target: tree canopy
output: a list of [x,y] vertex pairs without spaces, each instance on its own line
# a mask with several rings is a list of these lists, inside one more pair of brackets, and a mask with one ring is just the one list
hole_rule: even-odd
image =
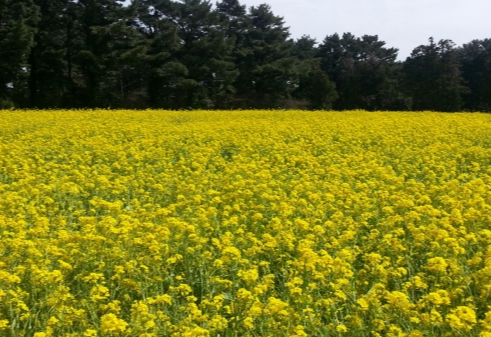
[[317,41],[309,36],[293,39],[283,18],[274,14],[272,8],[266,4],[247,8],[237,0],[219,0],[215,3],[208,0],[133,0],[129,5],[120,0],[1,0],[0,5],[0,108],[106,108],[225,109],[248,108],[354,109],[383,110],[491,111],[491,39],[475,40],[458,47],[450,40],[436,41],[431,37],[426,45],[417,46],[405,61],[397,61],[398,48],[388,46],[376,35],[356,36],[348,32],[328,34],[323,41]]

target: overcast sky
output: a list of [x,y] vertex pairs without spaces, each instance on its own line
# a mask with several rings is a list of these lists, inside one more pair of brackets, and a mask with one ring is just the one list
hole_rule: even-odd
[[321,43],[325,36],[336,33],[350,32],[358,37],[366,34],[379,36],[379,40],[385,41],[387,47],[395,47],[399,49],[399,59],[404,60],[416,46],[427,44],[429,37],[433,36],[435,40],[446,39],[453,40],[458,46],[476,39],[491,38],[491,0],[266,0],[243,0],[239,2],[248,7],[266,3],[270,5],[274,15],[283,16],[293,38],[297,38],[305,34],[317,39]]

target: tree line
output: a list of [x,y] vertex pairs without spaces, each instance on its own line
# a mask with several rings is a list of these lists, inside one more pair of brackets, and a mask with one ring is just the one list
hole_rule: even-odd
[[205,0],[134,0],[127,6],[123,0],[0,0],[0,108],[123,108],[210,109],[270,108],[463,111],[491,111],[491,39],[475,40],[458,47],[450,40],[435,41],[431,37],[427,44],[416,47],[405,61],[397,61],[398,49],[389,47],[375,35],[355,36],[349,33],[328,35],[320,43],[308,36],[293,40],[282,17],[275,15],[267,4],[247,8],[237,0],[220,0],[215,3]]

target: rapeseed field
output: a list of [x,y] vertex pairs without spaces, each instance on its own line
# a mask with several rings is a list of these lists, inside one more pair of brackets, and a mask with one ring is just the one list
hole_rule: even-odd
[[161,336],[183,337],[280,336],[491,336],[491,115],[480,114],[398,113],[393,112],[201,111],[0,111],[0,336],[30,337]]

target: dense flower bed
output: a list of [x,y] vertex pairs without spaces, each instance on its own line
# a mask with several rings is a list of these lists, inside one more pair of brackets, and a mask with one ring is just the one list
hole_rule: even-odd
[[187,111],[93,111],[0,111],[0,335],[5,336],[378,336],[491,336],[491,115],[474,114],[265,111]]

